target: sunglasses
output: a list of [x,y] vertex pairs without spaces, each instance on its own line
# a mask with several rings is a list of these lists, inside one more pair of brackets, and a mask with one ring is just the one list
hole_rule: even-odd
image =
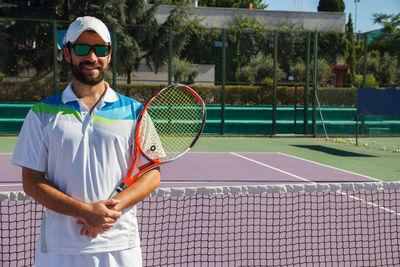
[[100,57],[104,57],[108,55],[111,49],[112,48],[108,45],[93,45],[93,46],[86,44],[75,44],[70,46],[74,49],[75,54],[79,56],[86,56],[91,52],[89,51],[93,50],[96,56]]

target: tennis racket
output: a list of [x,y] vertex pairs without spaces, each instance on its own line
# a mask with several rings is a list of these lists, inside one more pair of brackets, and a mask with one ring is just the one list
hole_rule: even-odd
[[[180,84],[174,84],[163,89],[153,96],[147,103],[139,116],[135,134],[135,139],[134,152],[131,165],[127,174],[123,181],[115,190],[111,195],[111,198],[124,190],[132,184],[137,178],[161,164],[175,160],[182,156],[192,148],[198,139],[202,132],[206,121],[206,110],[204,102],[196,92],[187,86]],[[139,154],[140,153],[144,156],[152,163],[133,175]]]

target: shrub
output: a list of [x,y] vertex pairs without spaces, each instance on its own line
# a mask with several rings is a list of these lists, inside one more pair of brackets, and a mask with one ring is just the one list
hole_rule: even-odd
[[[262,81],[273,77],[274,72],[273,59],[270,55],[266,56],[259,52],[257,55],[252,57],[247,65],[239,70],[236,74],[237,80],[241,82],[247,82],[253,85],[261,83]],[[277,69],[277,75],[279,81],[282,76],[282,72],[278,64]]]
[[199,75],[200,71],[197,69],[192,67],[191,63],[183,59],[179,59],[178,57],[174,57],[172,60],[172,67],[173,65],[172,72],[172,76],[174,77],[174,81],[177,83],[184,83],[193,84],[194,80]]
[[[0,82],[0,101],[5,102],[35,102],[54,95],[52,81],[48,81],[11,82],[7,81]],[[272,105],[273,99],[273,87],[270,85],[244,86],[235,86],[231,85],[225,87],[225,103],[228,105]],[[321,105],[355,107],[356,103],[357,88],[324,88],[317,91]],[[166,84],[118,84],[116,91],[122,94],[135,99],[145,104],[155,93],[166,86]],[[221,86],[207,85],[192,85],[191,87],[201,96],[208,105],[219,105],[221,102]],[[277,105],[294,105],[294,87],[277,86]],[[304,93],[304,88],[301,86],[297,86],[297,105],[303,105]],[[68,83],[59,83],[59,91],[65,88]],[[310,87],[308,98],[311,104],[312,94],[312,90]]]
[[[368,88],[379,88],[379,85],[375,78],[373,74],[367,74],[366,76],[366,80],[365,87]],[[356,75],[356,77],[355,81],[358,88],[361,88],[363,83],[363,75]]]

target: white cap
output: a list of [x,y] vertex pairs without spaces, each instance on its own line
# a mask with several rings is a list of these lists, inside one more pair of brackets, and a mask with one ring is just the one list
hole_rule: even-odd
[[89,16],[85,16],[83,17],[79,17],[74,21],[71,23],[69,27],[65,36],[64,44],[67,44],[69,42],[74,42],[80,35],[82,33],[85,31],[90,30],[95,31],[106,43],[110,43],[111,41],[110,34],[105,24],[100,20],[94,17]]

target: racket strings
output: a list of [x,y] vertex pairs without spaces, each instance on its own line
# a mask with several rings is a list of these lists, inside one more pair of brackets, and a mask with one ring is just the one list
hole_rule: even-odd
[[140,146],[143,147],[147,147],[145,153],[152,158],[162,161],[167,161],[177,157],[188,149],[198,134],[202,127],[204,110],[201,102],[189,91],[181,87],[173,87],[168,90],[165,90],[155,97],[147,108],[146,123],[140,125],[146,126],[148,131],[152,131],[143,141],[150,144]]

